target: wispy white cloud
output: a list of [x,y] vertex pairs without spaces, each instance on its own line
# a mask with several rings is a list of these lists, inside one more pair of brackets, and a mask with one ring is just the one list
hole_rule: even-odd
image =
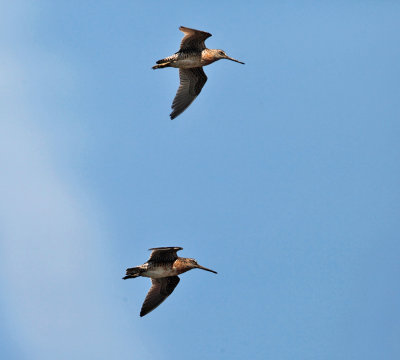
[[[71,183],[60,171],[53,145],[58,141],[41,127],[40,114],[30,96],[31,90],[26,88],[30,82],[29,59],[15,58],[12,50],[4,52],[0,58],[1,64],[0,77],[2,85],[1,95],[0,148],[0,279],[2,302],[6,323],[2,325],[28,359],[101,359],[148,358],[141,338],[135,339],[135,333],[115,299],[123,294],[111,294],[104,284],[107,280],[107,271],[116,266],[106,254],[107,239],[95,205],[85,193],[85,189],[75,182]],[[57,73],[57,62],[54,56],[51,60],[53,73]],[[35,54],[34,56],[46,58],[46,54]],[[61,120],[55,111],[54,121]],[[65,72],[65,63],[58,71]],[[49,104],[49,111],[53,111],[54,105]],[[44,68],[36,70],[44,72]]]

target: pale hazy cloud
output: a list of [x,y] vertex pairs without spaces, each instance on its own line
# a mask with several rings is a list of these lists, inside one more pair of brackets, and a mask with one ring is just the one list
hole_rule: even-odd
[[[57,144],[56,133],[49,134],[41,125],[40,117],[45,101],[40,104],[41,109],[37,109],[32,98],[32,78],[49,69],[40,68],[34,75],[30,59],[17,58],[11,48],[0,56],[1,66],[0,156],[0,285],[5,323],[1,324],[27,359],[75,359],[82,358],[105,359],[120,358],[148,358],[142,340],[135,333],[128,319],[124,321],[124,314],[115,301],[121,294],[111,295],[104,284],[107,280],[107,270],[117,266],[107,254],[107,232],[99,217],[101,210],[97,208],[96,201],[86,194],[85,187],[65,176],[68,170],[60,171],[59,160],[52,144]],[[40,51],[32,56],[49,60],[43,62],[43,68],[51,64],[52,73],[57,74],[57,58]],[[59,79],[65,78],[66,64],[60,60]],[[54,121],[58,121],[61,114],[53,113]],[[53,111],[54,105],[49,105],[49,112]],[[36,91],[40,93],[40,86]]]

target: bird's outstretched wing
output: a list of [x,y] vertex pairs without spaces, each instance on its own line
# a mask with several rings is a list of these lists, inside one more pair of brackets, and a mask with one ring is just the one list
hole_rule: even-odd
[[207,38],[212,36],[211,34],[206,32],[193,29],[181,26],[179,29],[181,31],[185,34],[184,38],[182,39],[180,47],[180,51],[193,50],[197,51],[201,51],[205,49],[206,47],[204,42]]
[[158,278],[151,278],[152,286],[149,291],[142,306],[140,314],[141,317],[146,315],[157,307],[173,292],[175,288],[178,284],[180,280],[178,276],[170,276],[172,277]]
[[173,110],[170,116],[171,120],[172,120],[182,113],[185,109],[186,110],[199,94],[207,80],[207,76],[204,72],[202,67],[195,68],[183,69],[179,68],[180,84],[175,97],[171,106]]
[[159,247],[157,248],[151,248],[152,252],[148,261],[157,262],[172,262],[178,258],[177,254],[177,250],[178,252],[184,248],[178,247]]

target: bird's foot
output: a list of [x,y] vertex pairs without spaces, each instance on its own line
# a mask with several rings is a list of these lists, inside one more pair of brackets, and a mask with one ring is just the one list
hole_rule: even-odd
[[161,68],[169,67],[171,66],[169,62],[164,62],[166,63],[163,63],[156,65],[152,67],[153,70]]

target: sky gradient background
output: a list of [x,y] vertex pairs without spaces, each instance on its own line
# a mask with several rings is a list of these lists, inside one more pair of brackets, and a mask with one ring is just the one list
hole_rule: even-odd
[[[399,260],[400,174],[400,81],[400,3],[393,1],[337,1],[333,4],[304,1],[209,1],[195,2],[83,1],[16,1],[0,1],[0,354],[2,359],[284,359],[400,359],[400,264]],[[207,44],[209,48],[220,48],[247,65],[222,60],[204,69],[209,79],[195,103],[174,121],[169,121],[170,106],[178,86],[177,69],[150,70],[155,61],[178,50],[182,34],[177,30],[181,24],[213,33]],[[194,257],[203,265],[219,271],[217,275],[197,270],[184,274],[173,295],[147,317],[139,318],[139,310],[151,282],[146,279],[121,281],[125,268],[141,264],[148,258],[148,247],[183,246],[180,256]]]

